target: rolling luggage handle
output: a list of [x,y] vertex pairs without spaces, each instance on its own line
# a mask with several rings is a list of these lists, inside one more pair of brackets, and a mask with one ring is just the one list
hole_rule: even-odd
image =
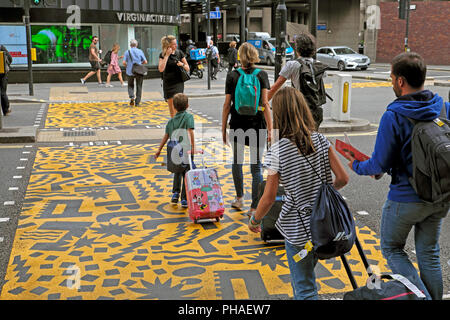
[[[370,277],[371,277],[373,273],[369,269],[370,266],[360,243],[358,237],[356,237],[355,240],[355,244],[357,248],[359,254],[366,270],[369,276]],[[353,289],[357,289],[359,287],[358,286],[354,277],[352,273],[352,271],[345,256],[346,255],[341,255],[340,257],[350,281],[353,288]]]
[[[187,153],[188,155],[192,154],[196,154],[198,153],[202,155],[202,157],[201,158],[203,167],[206,168],[204,161],[204,150],[200,149],[201,150],[198,150],[193,153],[191,152],[193,151],[187,151]],[[193,161],[191,156],[188,156],[189,161],[189,167],[191,171],[193,168]]]

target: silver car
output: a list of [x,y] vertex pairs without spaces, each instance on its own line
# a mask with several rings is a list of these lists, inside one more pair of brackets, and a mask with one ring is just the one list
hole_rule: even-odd
[[329,46],[325,47],[322,47],[317,50],[317,60],[327,65],[331,68],[336,68],[342,71],[347,70],[345,69],[355,70],[357,69],[366,70],[370,64],[370,58],[364,55],[360,54],[356,52],[350,48],[345,46]]

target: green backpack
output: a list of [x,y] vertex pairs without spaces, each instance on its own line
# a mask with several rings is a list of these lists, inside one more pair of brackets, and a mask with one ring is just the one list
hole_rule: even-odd
[[255,115],[258,111],[258,107],[260,99],[260,94],[261,92],[259,79],[258,79],[257,75],[260,71],[260,69],[256,69],[250,74],[245,73],[242,68],[236,69],[240,74],[235,90],[235,102],[234,106],[239,115]]

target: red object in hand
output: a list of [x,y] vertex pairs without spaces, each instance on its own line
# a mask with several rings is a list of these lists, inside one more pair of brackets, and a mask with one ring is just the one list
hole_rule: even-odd
[[347,156],[349,154],[355,159],[359,161],[365,161],[371,158],[356,149],[352,146],[338,139],[336,139],[335,147],[338,152],[343,155],[346,159],[351,160],[353,160]]

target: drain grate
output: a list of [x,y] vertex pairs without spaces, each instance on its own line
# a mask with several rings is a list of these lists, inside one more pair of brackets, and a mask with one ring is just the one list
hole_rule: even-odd
[[96,134],[96,132],[94,131],[65,131],[67,132],[63,132],[63,136],[66,137],[83,136],[95,136]]

